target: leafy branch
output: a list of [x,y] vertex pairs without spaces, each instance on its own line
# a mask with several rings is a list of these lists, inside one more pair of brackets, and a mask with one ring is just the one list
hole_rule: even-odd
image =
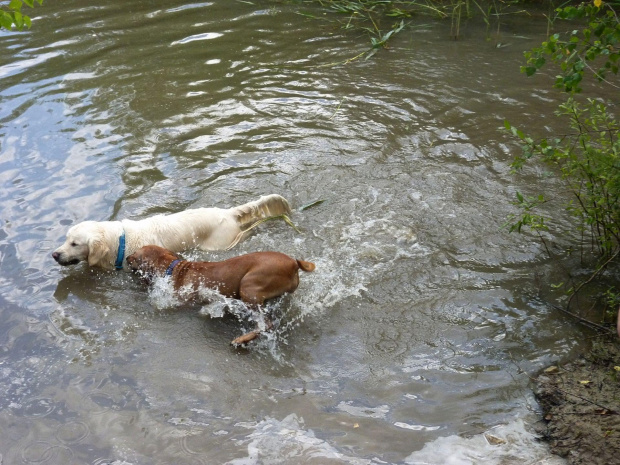
[[[505,122],[505,127],[523,142],[522,156],[517,156],[512,164],[513,170],[519,170],[531,156],[537,155],[544,163],[557,170],[574,197],[565,207],[578,221],[580,231],[589,230],[592,238],[602,256],[609,257],[620,247],[620,137],[620,126],[613,116],[608,114],[605,105],[590,98],[585,109],[571,98],[559,107],[555,115],[568,117],[573,136],[551,139],[542,139],[536,142],[520,130],[511,126],[509,122]],[[526,225],[539,230],[545,227],[543,219],[531,212],[544,201],[541,194],[537,203],[525,202],[522,196],[517,204],[525,211],[522,219],[513,226],[510,230],[520,232],[521,226]]]
[[0,29],[12,30],[14,28],[20,31],[25,27],[29,29],[31,26],[31,21],[30,17],[22,13],[22,7],[24,3],[31,8],[34,8],[35,1],[41,6],[44,0],[11,0],[8,6],[0,5]]
[[617,15],[610,4],[604,3],[600,0],[595,0],[591,3],[583,3],[577,6],[569,6],[556,10],[556,19],[563,20],[578,20],[585,21],[587,25],[582,30],[576,29],[562,34],[558,33],[554,34],[539,47],[525,53],[526,65],[520,69],[530,77],[546,64],[547,57],[560,66],[561,74],[556,77],[555,86],[568,92],[581,93],[581,83],[587,70],[591,72],[598,81],[617,87],[605,79],[609,73],[618,74],[618,64],[620,57],[620,23]]
[[[570,129],[563,135],[535,140],[506,121],[505,127],[522,142],[522,152],[512,163],[513,170],[518,171],[532,158],[539,160],[550,168],[564,182],[573,197],[564,206],[575,220],[571,228],[580,231],[583,236],[589,234],[592,251],[599,255],[599,260],[588,278],[568,289],[567,309],[575,296],[587,285],[600,278],[604,270],[617,266],[620,255],[620,125],[613,113],[617,105],[617,93],[607,94],[612,104],[607,106],[603,99],[586,99],[581,104],[576,101],[574,95],[582,92],[582,81],[591,76],[603,87],[611,85],[616,90],[619,86],[609,81],[609,75],[618,75],[620,56],[620,21],[611,4],[595,0],[576,6],[569,6],[557,9],[555,20],[578,20],[583,27],[568,32],[553,34],[539,47],[525,53],[526,64],[520,69],[530,77],[547,64],[547,60],[559,67],[554,86],[568,93],[567,101],[559,106],[555,116],[566,119]],[[535,211],[544,201],[543,195],[527,199],[518,193],[516,205],[521,208],[521,215],[508,217],[512,222],[510,230],[520,232],[523,227],[528,227],[539,234],[547,227],[543,217]],[[607,308],[617,307],[620,296],[612,287],[606,291]],[[581,240],[582,253],[588,244]]]

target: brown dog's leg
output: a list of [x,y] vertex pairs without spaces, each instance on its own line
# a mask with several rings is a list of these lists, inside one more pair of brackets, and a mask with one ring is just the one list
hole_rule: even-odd
[[[231,341],[231,345],[235,346],[239,346],[243,344],[247,343],[259,337],[263,330],[257,329],[242,335],[238,337]],[[273,323],[269,319],[265,318],[264,320],[266,325],[264,331],[270,331],[273,327]]]
[[234,346],[239,346],[246,343],[251,341],[258,337],[261,333],[261,331],[259,330],[255,330],[238,337],[234,339],[231,343]]

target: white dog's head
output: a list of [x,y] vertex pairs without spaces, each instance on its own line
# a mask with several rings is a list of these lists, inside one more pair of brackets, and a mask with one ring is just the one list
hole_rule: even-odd
[[102,223],[93,221],[85,221],[70,228],[67,233],[65,243],[60,247],[55,250],[52,254],[57,263],[63,266],[74,265],[87,260],[90,266],[100,265],[101,260],[111,252],[106,238],[105,229]]

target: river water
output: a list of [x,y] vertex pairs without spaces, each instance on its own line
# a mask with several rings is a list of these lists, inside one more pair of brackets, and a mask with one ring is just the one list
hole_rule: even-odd
[[[552,183],[536,168],[514,177],[508,168],[519,147],[503,128],[504,118],[516,125],[540,129],[554,124],[549,115],[558,100],[549,75],[527,78],[519,73],[523,52],[544,40],[546,22],[529,16],[507,15],[500,29],[502,46],[486,40],[484,27],[464,23],[461,40],[450,41],[449,22],[419,18],[370,59],[343,63],[369,46],[363,33],[345,32],[326,21],[297,14],[300,7],[273,2],[79,1],[48,1],[34,11],[31,31],[0,34],[0,380],[0,464],[282,464],[559,463],[531,433],[538,414],[527,374],[578,352],[586,342],[582,330],[544,304],[548,287],[562,271],[534,237],[513,235],[501,229],[516,191],[534,192],[534,183]],[[273,192],[288,198],[299,233],[282,221],[266,222],[232,252],[190,253],[192,258],[217,260],[253,250],[278,250],[316,263],[317,271],[302,275],[298,292],[274,305],[280,323],[274,335],[243,351],[228,345],[244,323],[220,314],[225,301],[191,309],[170,307],[163,286],[149,292],[131,274],[93,270],[82,264],[61,269],[50,256],[72,224],[85,220],[133,219],[195,207],[237,205]],[[331,20],[309,4],[301,9]],[[500,438],[499,444],[487,441],[485,434]]]

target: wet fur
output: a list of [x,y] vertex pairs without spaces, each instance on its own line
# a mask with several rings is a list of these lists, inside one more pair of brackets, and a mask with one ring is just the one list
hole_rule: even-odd
[[[299,269],[309,272],[315,270],[315,265],[310,262],[295,259],[278,252],[257,252],[243,255],[219,262],[199,262],[181,261],[173,268],[171,276],[174,289],[177,293],[183,288],[182,298],[195,301],[199,296],[199,289],[207,287],[216,290],[224,296],[241,300],[254,310],[260,310],[266,301],[295,291],[299,283]],[[158,246],[150,245],[141,248],[127,258],[128,265],[132,271],[138,272],[149,281],[156,277],[163,277],[170,266],[178,257],[175,253]],[[260,334],[260,330],[255,330],[231,341],[236,345],[250,341]],[[271,327],[268,321],[267,328]]]
[[73,265],[85,260],[90,265],[113,270],[118,250],[119,238],[124,230],[126,237],[126,257],[144,245],[155,244],[175,252],[179,252],[195,247],[205,250],[224,250],[245,238],[248,228],[261,219],[291,213],[287,200],[275,193],[246,204],[228,209],[214,208],[192,209],[169,215],[159,215],[141,220],[103,221],[85,221],[74,226],[68,230],[65,243],[53,252],[52,256],[62,266]]

